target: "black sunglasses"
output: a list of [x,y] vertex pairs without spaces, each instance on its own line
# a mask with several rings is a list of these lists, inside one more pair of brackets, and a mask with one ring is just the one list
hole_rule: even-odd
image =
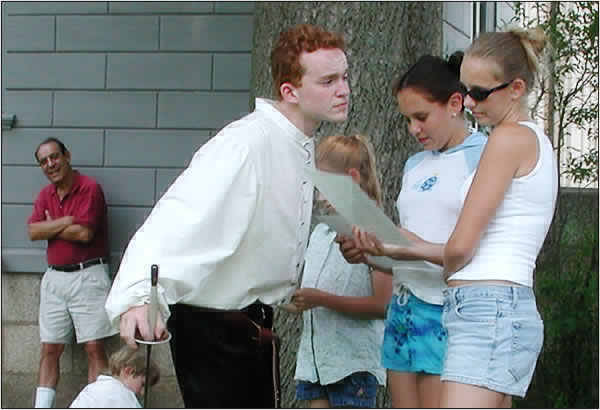
[[464,89],[466,95],[468,95],[476,101],[480,102],[486,99],[490,94],[494,92],[505,88],[509,86],[513,81],[505,83],[490,89],[485,89],[477,87],[467,91],[466,86],[463,85]]

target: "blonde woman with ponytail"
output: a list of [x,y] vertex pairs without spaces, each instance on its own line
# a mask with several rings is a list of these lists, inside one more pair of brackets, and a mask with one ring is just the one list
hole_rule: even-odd
[[441,407],[510,407],[512,395],[524,397],[531,381],[543,341],[543,322],[538,311],[532,287],[535,263],[552,221],[557,193],[558,174],[552,145],[542,128],[531,120],[528,112],[527,97],[532,88],[546,40],[541,29],[526,30],[511,28],[504,32],[484,33],[466,50],[459,77],[466,88],[465,105],[481,125],[493,126],[477,169],[465,182],[461,190],[463,207],[456,226],[445,247],[443,258],[444,272],[448,287],[445,291],[443,323],[448,335],[448,341],[442,376]]
[[[391,276],[379,271],[371,271],[367,265],[346,263],[335,241],[336,232],[323,223],[315,227],[309,241],[301,287],[292,298],[292,302],[297,310],[303,312],[303,328],[297,358],[295,378],[297,382],[296,399],[309,401],[308,407],[315,408],[340,407],[375,408],[377,385],[386,385],[385,369],[379,364],[384,328],[383,319],[386,306],[392,294]],[[371,144],[364,135],[326,137],[316,148],[316,167],[323,171],[348,175],[380,206],[382,200],[380,187],[377,177],[374,152]],[[336,212],[325,199],[319,195],[318,200],[325,213]]]

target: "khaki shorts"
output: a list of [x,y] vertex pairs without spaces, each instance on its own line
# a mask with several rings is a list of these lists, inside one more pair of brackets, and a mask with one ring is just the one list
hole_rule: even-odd
[[73,330],[75,330],[77,343],[83,343],[108,337],[119,332],[110,325],[105,308],[105,304],[111,285],[108,273],[108,267],[104,264],[98,264],[76,272],[63,272],[48,268],[42,278],[40,290],[39,326],[41,343],[58,343],[62,344],[71,343],[73,339]]

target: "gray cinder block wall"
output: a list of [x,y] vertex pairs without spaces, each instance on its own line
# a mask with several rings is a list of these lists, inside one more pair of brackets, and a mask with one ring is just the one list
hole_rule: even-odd
[[[45,242],[30,242],[27,236],[26,223],[37,193],[48,182],[34,162],[33,150],[45,138],[53,135],[63,140],[72,153],[74,168],[96,178],[103,187],[109,207],[111,274],[115,272],[126,243],[148,214],[152,206],[186,165],[195,151],[224,125],[248,112],[250,63],[253,27],[253,2],[2,2],[2,114],[16,117],[11,129],[3,128],[1,137],[2,149],[2,333],[2,407],[31,407],[39,363],[38,307],[40,274],[45,268]],[[74,344],[67,347],[61,359],[61,378],[57,393],[57,407],[67,407],[87,381],[87,364],[83,347]],[[151,391],[151,407],[182,407],[182,401],[176,383],[168,344],[153,349],[153,357],[161,364],[163,381]],[[117,335],[108,341],[108,351],[114,351],[121,343]]]
[[[74,167],[96,178],[103,186],[109,206],[111,269],[113,275],[128,240],[148,214],[152,206],[186,165],[195,151],[225,124],[245,114],[249,108],[248,94],[253,25],[253,2],[2,2],[2,116],[15,115],[12,127],[1,131],[2,156],[1,182],[2,196],[2,317],[1,340],[2,378],[2,408],[30,407],[37,376],[39,357],[38,311],[40,274],[45,269],[45,242],[29,242],[25,225],[34,198],[47,181],[33,161],[33,151],[40,141],[49,136],[61,137],[72,153]],[[443,19],[444,53],[448,54],[469,44],[477,20],[472,2],[445,2]],[[57,407],[66,407],[86,382],[86,360],[82,346],[69,345],[61,359],[61,380],[57,394]],[[162,346],[152,350],[163,371],[163,381],[152,390],[150,407],[182,407],[168,347]],[[511,15],[510,1],[487,4],[488,18],[493,10],[498,25]],[[108,343],[108,351],[114,351],[121,341],[114,336]]]

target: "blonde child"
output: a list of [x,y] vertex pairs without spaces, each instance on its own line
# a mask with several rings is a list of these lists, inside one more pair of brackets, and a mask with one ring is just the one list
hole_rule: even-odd
[[150,386],[154,386],[160,379],[160,371],[156,363],[151,360],[149,369],[146,365],[145,349],[134,350],[125,345],[110,357],[108,371],[104,374],[99,375],[96,381],[86,386],[73,401],[69,408],[142,408],[136,396],[143,392],[146,380],[146,374],[149,373],[147,378]]
[[[297,382],[296,399],[308,400],[310,408],[343,407],[375,407],[377,384],[385,385],[385,370],[379,365],[384,328],[383,320],[386,305],[392,295],[391,276],[379,271],[371,271],[365,264],[350,264],[345,261],[335,240],[337,234],[328,226],[321,223],[315,227],[309,241],[301,287],[294,295],[292,302],[299,311],[303,311],[303,329],[297,359],[295,378]],[[348,175],[380,206],[381,196],[372,146],[365,136],[331,136],[324,139],[316,148],[316,166],[323,171]],[[319,200],[325,210],[336,212],[320,195]]]

